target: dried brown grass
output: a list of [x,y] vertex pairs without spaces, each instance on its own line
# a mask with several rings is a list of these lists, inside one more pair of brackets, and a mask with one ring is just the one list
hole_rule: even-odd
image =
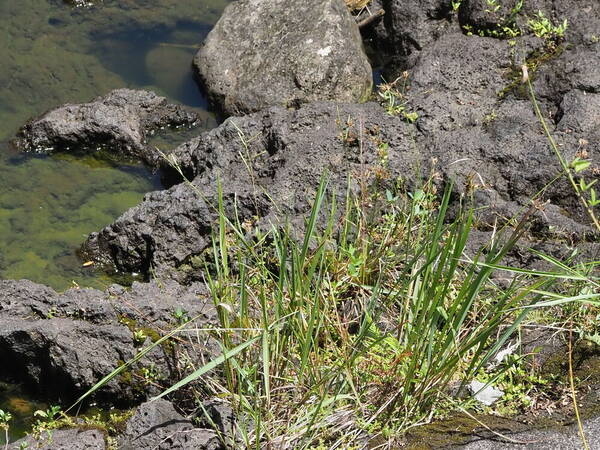
[[360,10],[368,5],[371,1],[372,0],[345,0],[345,2],[347,6],[351,11],[355,11]]

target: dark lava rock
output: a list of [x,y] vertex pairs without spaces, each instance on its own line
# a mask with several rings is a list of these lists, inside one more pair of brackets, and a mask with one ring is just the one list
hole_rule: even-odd
[[510,66],[511,62],[510,48],[503,42],[492,38],[469,37],[456,32],[424,49],[418,63],[410,73],[410,89],[407,94],[411,104],[419,114],[418,128],[427,136],[431,135],[440,130],[453,130],[468,127],[473,128],[483,124],[487,115],[492,113],[499,102],[497,93],[508,83],[503,76]]
[[[560,450],[578,450],[584,447],[576,425],[568,427],[560,427],[549,430],[535,430],[516,433],[504,433],[511,441],[502,438],[498,436],[476,439],[469,443],[459,447],[468,450],[492,450],[521,449],[525,448],[535,450],[545,450],[549,449]],[[600,417],[584,421],[583,426],[590,449],[596,450],[600,448]]]
[[[199,276],[201,264],[194,268],[194,258],[210,245],[210,232],[215,219],[217,184],[221,182],[226,212],[239,220],[269,224],[286,215],[298,229],[310,206],[310,199],[324,170],[329,171],[331,178],[329,185],[333,192],[344,193],[348,174],[355,180],[378,184],[379,189],[400,177],[410,183],[433,168],[445,179],[455,178],[457,193],[465,193],[475,184],[477,204],[489,207],[480,213],[483,228],[492,227],[495,219],[511,217],[528,209],[530,198],[552,180],[560,169],[528,101],[516,97],[500,101],[495,92],[505,84],[501,68],[485,70],[485,62],[500,65],[506,51],[499,40],[458,35],[449,40],[441,41],[426,51],[427,57],[414,71],[410,105],[420,112],[417,128],[389,115],[377,104],[309,104],[295,111],[278,108],[239,118],[231,118],[217,128],[175,149],[169,156],[193,182],[178,184],[165,191],[149,193],[141,204],[125,213],[111,225],[90,236],[83,247],[84,256],[121,271],[145,272],[152,266],[155,274],[183,280]],[[547,188],[545,198],[551,202],[535,214],[535,231],[543,235],[550,233],[562,239],[593,239],[594,234],[568,183],[560,181]],[[600,130],[586,128],[585,132],[556,130],[555,137],[570,159],[578,148],[571,145],[586,136],[593,164],[599,164],[595,138]],[[577,102],[575,93],[561,121],[579,115],[578,124],[596,123],[590,103]],[[381,151],[383,145],[387,154],[383,161]]]
[[[190,318],[199,316],[196,322],[199,327],[217,323],[214,310],[203,286],[193,285],[185,288],[172,282],[143,284],[135,283],[130,291],[116,285],[103,292],[92,289],[72,289],[60,294],[45,286],[23,280],[19,281],[0,281],[0,359],[11,362],[0,367],[0,377],[17,379],[44,395],[67,402],[74,400],[123,363],[133,358],[143,344],[147,345],[178,325],[178,310]],[[167,385],[181,378],[183,371],[178,351],[185,349],[188,354],[210,358],[217,351],[209,341],[193,346],[185,342],[185,335],[176,343],[156,347],[136,365],[111,381],[96,393],[97,401],[115,405],[130,405],[158,392],[158,388],[147,382],[144,370],[152,372],[152,382]],[[137,330],[143,333],[142,338],[133,336]]]
[[209,430],[194,427],[193,423],[177,412],[171,403],[165,400],[160,399],[155,401],[146,403],[140,406],[134,415],[127,423],[125,432],[119,439],[119,450],[126,450],[166,450],[175,449],[216,450],[225,448],[221,443],[216,432]]
[[[422,133],[417,142],[434,155],[444,152],[456,158],[441,166],[450,174],[471,174],[482,189],[479,193],[481,204],[489,204],[509,218],[516,212],[514,202],[523,206],[535,195],[543,190],[543,199],[551,201],[537,218],[542,222],[537,228],[553,228],[555,232],[591,238],[587,215],[580,206],[573,189],[564,178],[548,186],[561,169],[536,116],[530,98],[522,93],[526,86],[513,83],[507,76],[511,71],[509,46],[504,42],[496,39],[455,34],[438,41],[423,52],[411,75],[411,88],[408,94],[410,105],[421,115],[417,125]],[[597,125],[597,95],[574,88],[566,84],[559,88],[560,81],[553,81],[554,87],[539,102],[555,140],[566,160],[570,161],[578,154],[587,156],[596,168],[600,163],[600,129]],[[548,64],[548,76],[534,79],[534,87],[544,89],[547,80],[557,80],[564,64]],[[586,69],[580,66],[580,78],[592,83],[599,70],[596,64]],[[590,170],[583,175],[590,181],[598,178],[598,171]],[[573,86],[579,86],[581,82],[573,79]]]
[[232,115],[257,111],[270,106],[293,106],[317,100],[362,101],[370,95],[372,83],[371,67],[363,50],[360,32],[342,0],[239,0],[228,6],[195,58],[194,63],[202,81],[215,105],[226,113]]
[[463,0],[460,5],[459,16],[460,24],[475,34],[482,33],[489,35],[495,31],[500,31],[498,37],[502,37],[502,26],[508,25],[524,34],[532,32],[529,21],[540,20],[540,13],[555,26],[560,25],[566,20],[567,26],[565,37],[567,42],[578,45],[597,42],[598,32],[600,28],[600,3],[594,0],[564,0],[557,2],[550,0],[527,0],[523,2],[519,0],[510,0],[498,1],[491,4],[486,0]]
[[600,36],[600,2],[593,0],[565,0],[558,2],[554,2],[547,0],[546,3],[550,5],[553,9],[554,14],[547,17],[555,18],[555,23],[560,23],[566,18],[568,25],[566,32],[566,41],[570,43],[578,45],[587,44],[597,44]]
[[[212,228],[216,215],[218,181],[222,184],[225,209],[232,218],[236,213],[240,221],[271,223],[288,214],[294,226],[299,227],[324,170],[331,173],[330,185],[335,192],[345,192],[348,173],[366,180],[377,177],[381,159],[378,148],[384,142],[389,144],[390,172],[396,174],[413,172],[411,164],[422,159],[410,135],[415,128],[387,114],[375,103],[361,105],[347,104],[315,103],[294,111],[276,107],[253,115],[231,118],[219,127],[175,149],[170,156],[193,182],[193,187],[185,183],[175,185],[167,191],[149,193],[140,205],[128,211],[113,224],[90,236],[83,247],[84,256],[122,271],[145,272],[150,266],[158,276],[168,275],[180,280],[201,275],[193,266],[193,257],[209,246]],[[351,188],[358,188],[356,180]]]
[[501,26],[510,26],[510,21],[514,21],[518,19],[518,5],[521,3],[527,3],[519,0],[512,0],[497,2],[491,5],[485,0],[466,0],[461,2],[459,9],[459,15],[462,26],[468,26],[471,31],[476,33],[480,32],[494,31],[498,30]]
[[381,4],[385,14],[382,21],[373,30],[374,43],[378,51],[384,55],[382,59],[388,59],[385,69],[385,74],[389,81],[393,81],[400,71],[412,67],[417,60],[420,52],[449,31],[460,31],[457,22],[453,20],[452,11],[450,0],[381,0]]
[[[345,192],[347,176],[353,176],[352,191],[371,183],[381,192],[400,178],[409,186],[433,170],[442,180],[455,179],[455,194],[468,194],[473,189],[478,206],[478,231],[488,232],[508,218],[522,216],[537,195],[529,245],[562,256],[576,246],[594,251],[599,233],[594,230],[572,187],[564,178],[553,181],[562,170],[536,116],[525,85],[521,83],[520,65],[527,60],[542,113],[565,160],[570,161],[577,156],[590,159],[591,167],[582,174],[588,183],[600,178],[600,129],[598,118],[600,84],[599,43],[547,47],[541,39],[528,35],[516,38],[513,44],[497,38],[464,35],[457,27],[448,1],[424,0],[405,2],[390,0],[381,4],[386,8],[385,22],[376,27],[386,26],[397,53],[410,53],[399,44],[412,42],[416,53],[402,98],[406,111],[419,113],[415,126],[387,114],[377,103],[359,104],[309,103],[294,111],[276,106],[245,117],[232,117],[214,130],[205,133],[174,150],[169,157],[192,183],[183,183],[178,173],[162,162],[169,190],[147,194],[143,202],[97,233],[92,234],[83,245],[83,256],[116,271],[151,273],[184,281],[199,277],[206,261],[200,257],[211,241],[211,231],[216,217],[217,185],[221,183],[226,213],[242,222],[267,226],[287,216],[299,231],[323,170],[329,171],[331,192]],[[240,9],[254,4],[257,9],[246,16],[263,18],[263,7],[245,0],[232,4],[222,23],[228,24]],[[294,49],[283,47],[260,61],[266,71],[279,66],[278,55],[294,55]],[[463,1],[461,13],[475,20],[477,10],[483,15],[482,3]],[[261,93],[237,87],[234,92],[256,99],[256,109],[264,105]],[[544,8],[547,2],[540,0],[527,5],[527,13]],[[236,67],[245,67],[236,60],[230,73],[238,73]],[[230,29],[221,25],[214,34],[225,33]],[[528,255],[516,263],[531,263]],[[218,54],[214,60],[219,62],[228,58]],[[261,92],[277,92],[277,88],[265,88]],[[252,77],[257,80],[268,79],[266,75]],[[230,24],[238,33],[239,24]]]
[[[551,200],[543,211],[536,212],[536,230],[542,234],[551,232],[568,242],[591,238],[593,234],[570,186],[564,180],[545,188],[560,170],[557,160],[549,147],[528,99],[510,95],[501,100],[497,95],[506,85],[510,51],[505,43],[496,39],[467,36],[458,33],[437,42],[422,52],[422,57],[412,74],[408,106],[420,113],[416,128],[388,115],[376,104],[355,105],[311,104],[294,111],[275,108],[242,118],[232,118],[219,127],[177,148],[171,156],[193,182],[194,188],[182,183],[166,191],[148,194],[143,202],[97,234],[92,234],[84,246],[86,256],[125,271],[146,271],[152,266],[158,274],[184,279],[188,276],[183,269],[190,266],[192,258],[209,245],[211,228],[215,215],[217,179],[221,181],[227,206],[232,212],[236,201],[240,220],[252,220],[257,216],[269,223],[276,211],[298,220],[309,208],[308,195],[316,188],[322,170],[329,170],[336,178],[329,184],[339,191],[343,190],[346,175],[373,174],[381,164],[378,147],[383,143],[388,145],[387,177],[414,180],[415,167],[429,168],[432,157],[441,175],[459,180],[455,188],[463,193],[470,183],[480,187],[476,194],[478,203],[490,207],[481,216],[491,227],[496,217],[510,217],[526,209],[532,196],[546,188],[544,199]],[[581,148],[580,140],[584,139],[593,163],[598,164],[599,128],[595,126],[595,95],[576,90],[563,100],[561,123],[570,126],[555,129],[555,137],[569,160]],[[590,180],[598,175],[589,172]]]
[[[592,45],[598,41],[600,26],[600,2],[593,0],[568,0],[557,2],[550,0],[507,0],[491,2],[484,0],[463,0],[454,2],[443,0],[380,0],[385,13],[384,19],[371,29],[367,35],[378,52],[378,56],[383,62],[383,72],[386,79],[391,82],[405,70],[411,70],[420,60],[428,58],[422,52],[440,40],[451,40],[454,33],[480,35],[496,39],[508,47],[512,37],[512,47],[516,54],[523,53],[527,54],[532,50],[522,43],[530,39],[537,40],[538,46],[543,46],[543,39],[535,38],[530,21],[540,21],[540,13],[554,26],[562,25],[566,19],[567,27],[564,37],[568,45]],[[547,37],[560,40],[559,36]],[[453,4],[459,8],[453,11]]]
[[22,150],[43,153],[81,149],[95,150],[101,148],[107,148],[118,155],[138,158],[153,164],[157,156],[146,145],[146,137],[158,128],[169,126],[191,126],[197,119],[197,114],[177,105],[168,103],[167,99],[148,91],[125,89],[118,89],[89,103],[64,105],[28,122],[19,132],[15,142],[16,146]]
[[551,60],[540,68],[537,74],[537,81],[535,85],[536,96],[556,106],[561,102],[564,95],[571,90],[575,89],[592,94],[600,94],[600,69],[598,63],[600,59],[600,40],[594,44],[586,46],[569,47],[556,58]]
[[202,407],[197,410],[195,420],[203,427],[210,429],[216,429],[217,431],[225,436],[234,436],[240,431],[236,429],[236,418],[233,410],[231,406],[219,400],[212,399],[203,402]]
[[107,448],[105,442],[105,436],[100,430],[92,429],[61,429],[59,430],[54,430],[49,433],[42,433],[37,437],[31,435],[10,444],[9,445],[10,450],[24,449],[49,450],[103,450]]

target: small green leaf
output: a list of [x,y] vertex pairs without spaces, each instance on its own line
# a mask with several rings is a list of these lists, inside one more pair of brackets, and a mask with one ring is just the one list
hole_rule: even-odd
[[587,340],[597,345],[600,345],[600,334],[596,333],[592,334],[583,333],[582,338],[585,340]]
[[590,193],[590,205],[593,207],[598,205],[599,203],[600,205],[600,199],[598,199],[596,194],[595,189],[591,188]]
[[587,184],[583,178],[581,178],[579,184],[580,187],[583,192],[587,191],[598,181],[596,180],[591,181],[593,182],[588,183]]
[[591,161],[585,160],[583,160],[579,158],[575,158],[571,164],[571,166],[574,170],[576,174],[585,170],[591,165]]

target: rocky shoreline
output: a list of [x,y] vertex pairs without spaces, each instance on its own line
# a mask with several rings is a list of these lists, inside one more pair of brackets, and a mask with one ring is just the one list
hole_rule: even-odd
[[[104,292],[91,289],[71,289],[62,294],[28,281],[0,281],[0,357],[4,362],[0,377],[20,380],[41,395],[70,404],[114,369],[135,356],[139,348],[178,326],[182,315],[194,319],[193,326],[204,329],[218,326],[217,312],[204,282],[202,256],[210,249],[217,212],[217,185],[222,186],[223,207],[230,219],[263,228],[286,220],[301,231],[323,170],[330,174],[329,191],[343,200],[349,177],[385,191],[401,178],[407,187],[433,172],[440,186],[454,179],[454,199],[475,187],[479,226],[471,244],[474,250],[494,232],[495,224],[528,208],[532,197],[543,191],[545,203],[535,209],[526,239],[506,258],[510,264],[525,268],[542,267],[544,262],[524,250],[531,247],[562,259],[577,247],[580,256],[594,258],[599,252],[598,236],[566,179],[546,186],[562,170],[546,139],[521,80],[524,64],[554,138],[569,160],[584,154],[590,162],[589,182],[600,176],[600,5],[595,1],[526,2],[518,12],[506,6],[490,11],[485,0],[454,2],[439,0],[373,0],[372,11],[385,10],[385,14],[360,30],[342,0],[311,0],[292,5],[289,0],[240,0],[230,5],[194,59],[194,66],[217,111],[229,116],[222,124],[163,154],[147,145],[148,138],[157,127],[193,126],[197,114],[150,92],[119,89],[85,104],[63,105],[24,125],[14,142],[21,151],[47,152],[94,151],[101,146],[120,158],[133,158],[161,171],[167,190],[148,193],[140,204],[86,239],[81,248],[82,261],[111,272],[143,274],[148,283],[135,283],[130,290],[115,285]],[[216,343],[202,334],[203,339],[184,336],[173,345],[157,347],[127,373],[111,381],[95,393],[93,400],[107,406],[136,407],[187,373],[186,361],[207,361],[220,353]],[[119,449],[173,448],[224,449],[217,431],[199,427],[162,399],[139,407],[119,439]],[[96,430],[55,430],[51,445],[41,440],[41,448],[106,448],[103,432]],[[371,102],[372,75],[363,40],[381,57],[385,79],[404,86],[398,97]],[[510,29],[526,29],[539,11],[555,23],[567,20],[565,35],[528,33],[510,36]],[[475,442],[464,448],[513,448],[505,444]],[[572,439],[550,441],[563,448],[580,448]],[[215,409],[215,423],[227,422],[222,411]],[[36,445],[32,436],[11,445]],[[356,181],[349,189],[357,194],[362,186]],[[532,440],[528,433],[514,437],[522,441]],[[590,420],[589,428],[598,431],[597,419]],[[534,435],[535,440],[553,439],[550,435]],[[142,369],[152,367],[152,379]]]

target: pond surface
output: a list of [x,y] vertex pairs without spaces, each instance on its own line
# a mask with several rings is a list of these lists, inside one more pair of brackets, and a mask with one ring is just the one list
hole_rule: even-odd
[[[214,116],[206,111],[206,101],[194,82],[191,61],[200,44],[230,0],[95,0],[95,6],[76,8],[61,0],[0,0],[0,166],[0,279],[26,278],[49,285],[60,291],[76,285],[102,288],[112,283],[111,279],[85,267],[75,253],[88,234],[110,223],[127,209],[138,203],[146,192],[161,188],[158,176],[139,165],[106,161],[94,155],[78,156],[63,154],[48,156],[16,153],[8,142],[27,120],[61,104],[85,102],[119,87],[144,88],[197,109],[203,119],[197,132],[217,125]],[[12,414],[10,440],[20,437],[31,424],[33,410],[45,407],[31,401],[16,385],[0,384],[0,409]],[[152,142],[161,147],[173,146],[182,139],[167,135],[158,137]],[[0,445],[5,441],[3,431],[0,435]]]
[[[230,0],[96,0],[95,6],[76,8],[61,0],[0,0],[0,59],[3,63],[0,68],[0,279],[26,278],[63,290],[74,285],[104,287],[113,281],[83,266],[75,252],[89,233],[101,229],[142,199],[144,193],[161,187],[158,177],[141,166],[105,162],[91,154],[83,158],[64,154],[49,156],[17,154],[8,143],[20,126],[29,119],[66,102],[85,102],[119,87],[145,88],[197,109],[203,118],[201,128],[215,127],[215,118],[206,111],[206,100],[196,86],[191,69],[191,61],[200,44]],[[162,148],[176,143],[167,136],[156,140]]]
[[[23,436],[33,426],[36,419],[34,415],[35,411],[40,410],[44,411],[48,408],[48,404],[33,401],[27,395],[18,385],[4,383],[0,382],[0,410],[10,413],[11,416],[9,432],[9,441]],[[4,430],[0,430],[0,445],[5,443],[6,437]]]

